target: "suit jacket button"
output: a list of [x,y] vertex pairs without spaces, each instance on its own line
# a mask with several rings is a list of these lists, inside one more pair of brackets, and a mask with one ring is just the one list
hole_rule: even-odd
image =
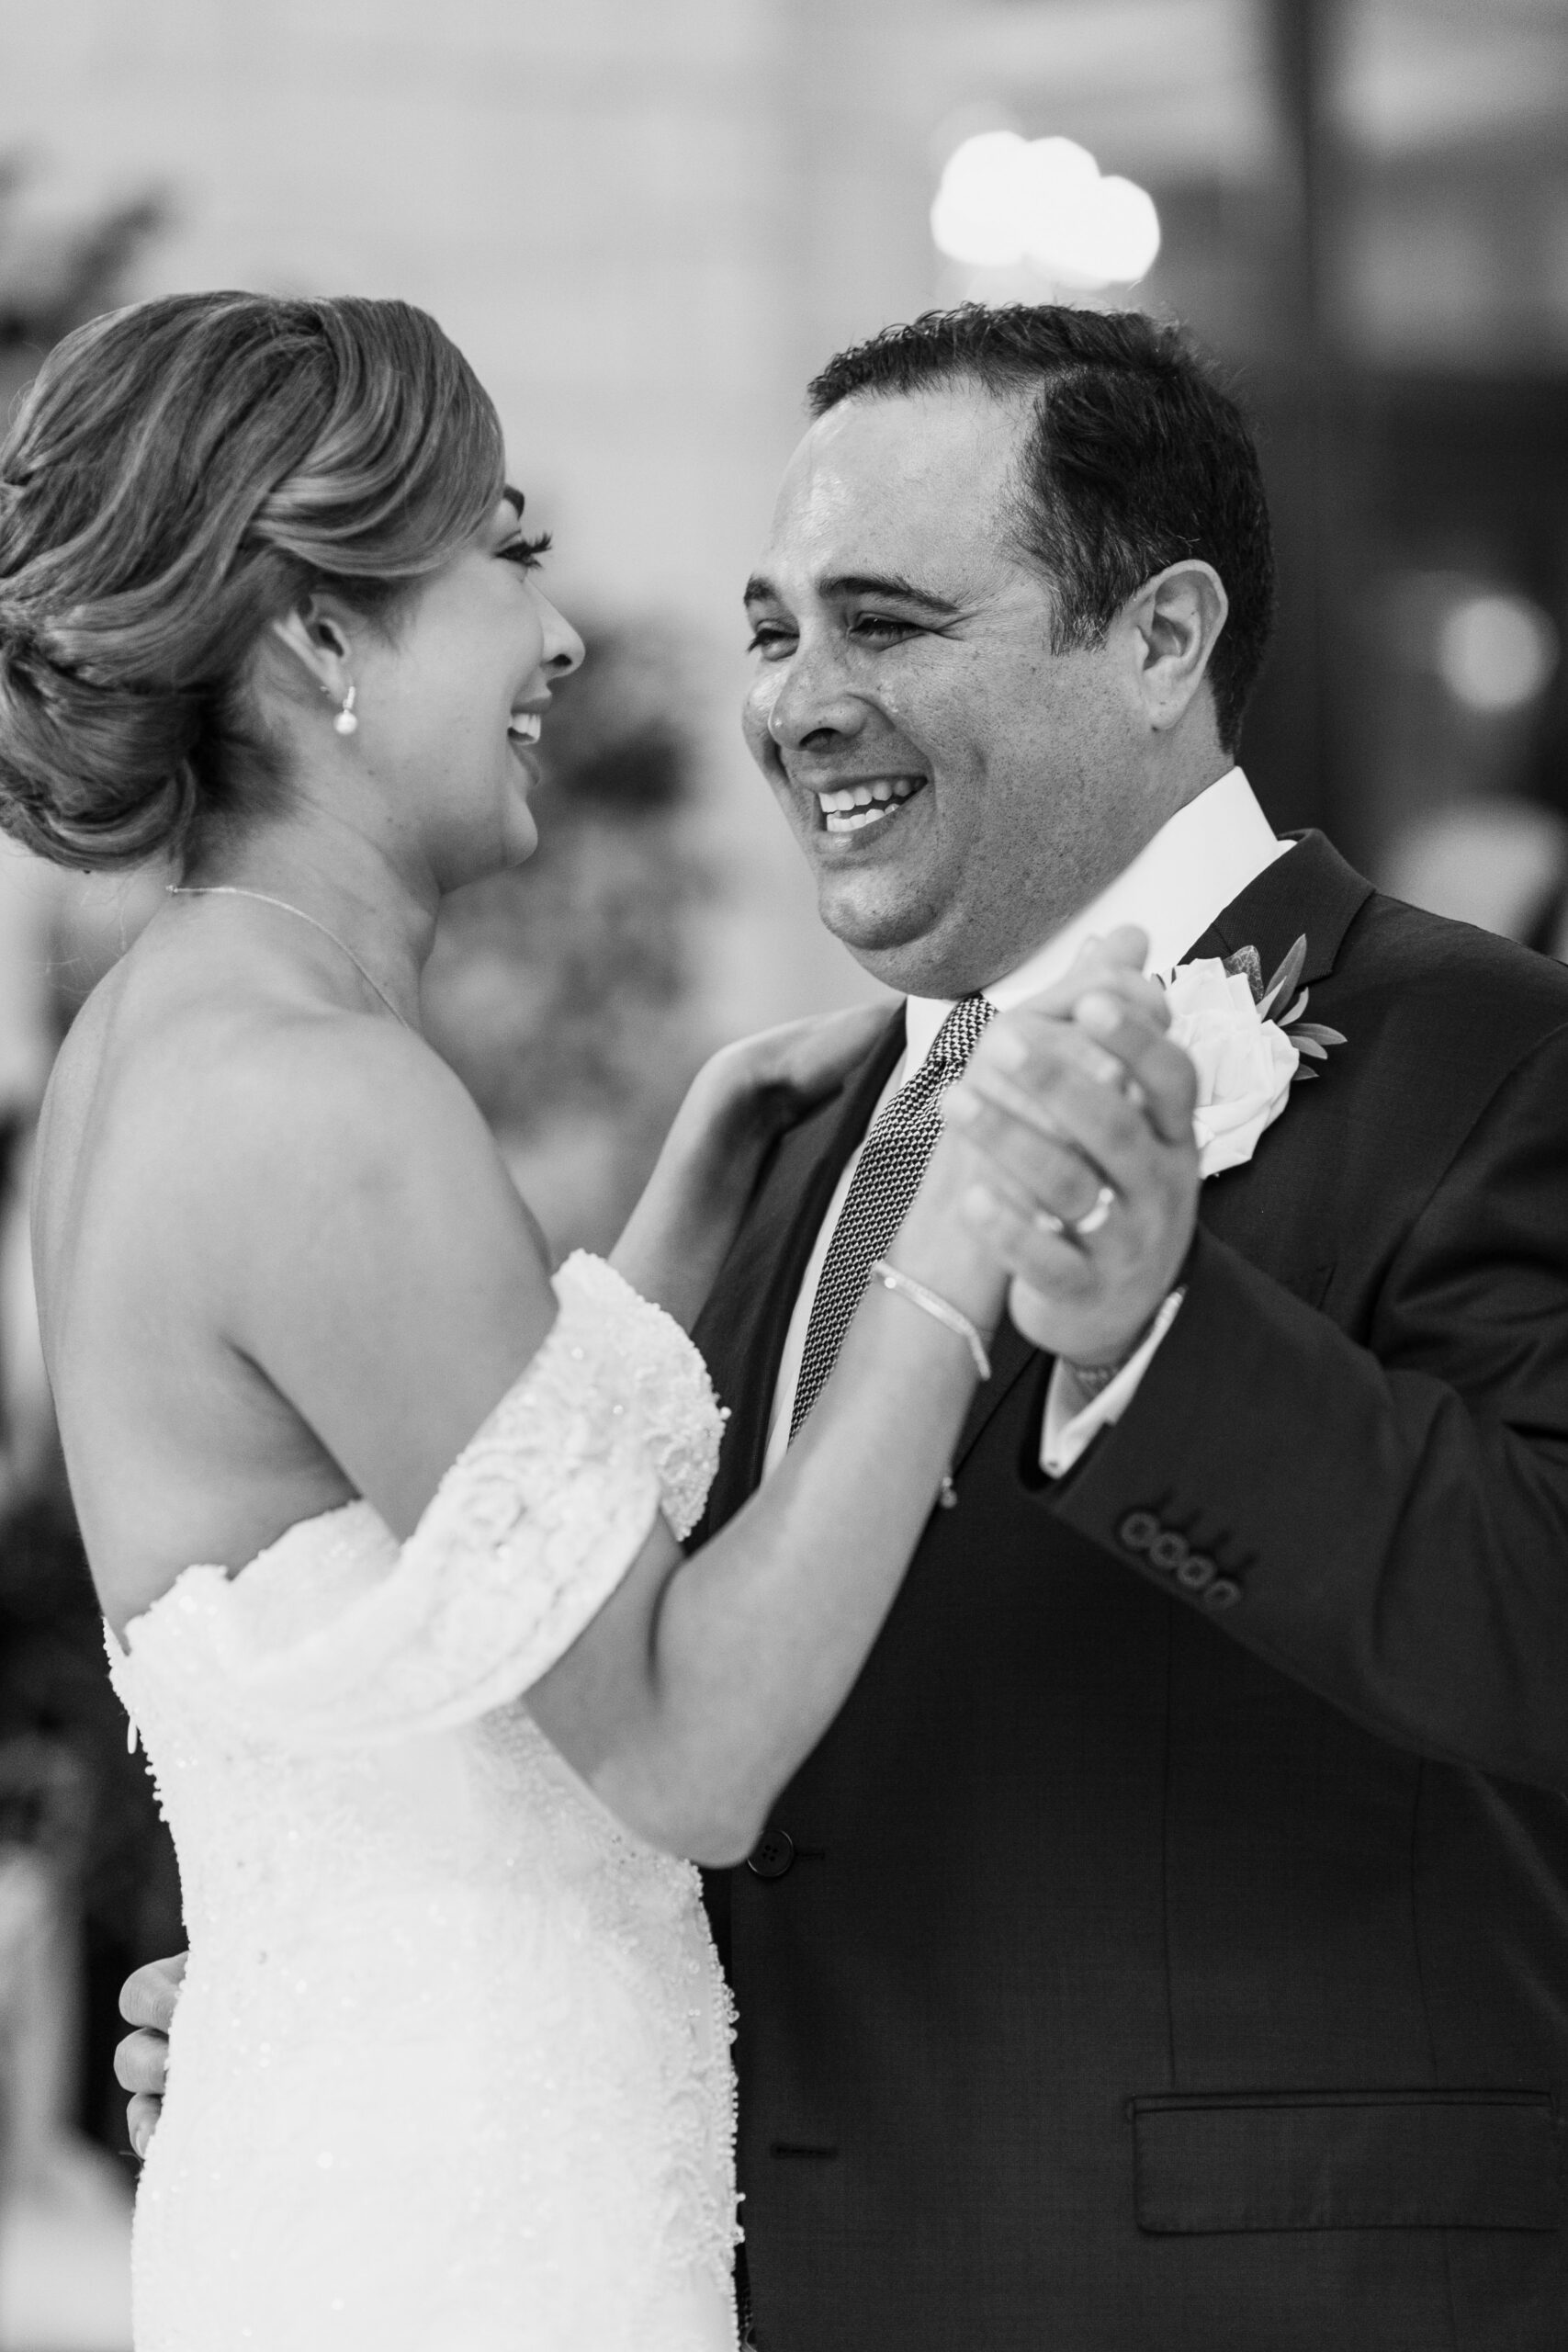
[[785,1830],[776,1826],[769,1826],[748,1859],[747,1868],[763,1881],[781,1879],[792,1867],[795,1851],[793,1840]]
[[1139,1553],[1148,1551],[1161,1532],[1160,1523],[1154,1514],[1146,1510],[1134,1510],[1125,1516],[1118,1531],[1120,1542],[1130,1551]]
[[1213,1586],[1216,1577],[1216,1566],[1212,1558],[1198,1553],[1190,1553],[1184,1561],[1178,1566],[1176,1573],[1179,1582],[1185,1588],[1195,1592],[1201,1592]]
[[1151,1565],[1165,1572],[1176,1571],[1183,1576],[1190,1557],[1185,1539],[1174,1531],[1167,1530],[1161,1532],[1148,1548],[1148,1555]]
[[1232,1579],[1217,1576],[1207,1586],[1202,1596],[1203,1606],[1209,1611],[1221,1611],[1230,1609],[1243,1598],[1240,1586]]

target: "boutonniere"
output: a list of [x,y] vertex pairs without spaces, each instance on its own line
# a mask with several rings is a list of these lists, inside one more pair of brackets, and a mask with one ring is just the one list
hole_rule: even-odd
[[1347,1042],[1338,1031],[1304,1019],[1309,991],[1298,989],[1308,945],[1304,935],[1298,939],[1266,988],[1257,950],[1249,945],[1225,959],[1201,957],[1176,967],[1165,985],[1171,1013],[1169,1037],[1188,1053],[1197,1069],[1199,1091],[1193,1123],[1202,1180],[1249,1160],[1264,1130],[1282,1113],[1293,1081],[1317,1076],[1311,1064],[1326,1060],[1329,1048]]

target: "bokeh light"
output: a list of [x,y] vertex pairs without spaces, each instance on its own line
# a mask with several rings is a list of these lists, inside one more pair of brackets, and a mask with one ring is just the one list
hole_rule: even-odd
[[1160,248],[1160,227],[1154,202],[1145,191],[1126,178],[1102,175],[1092,153],[1062,136],[1027,141],[1012,130],[983,131],[962,141],[948,159],[931,210],[932,234],[939,250],[953,260],[977,267],[1008,268],[1027,262],[1063,289],[1089,291],[1134,283],[1146,274]]
[[1478,713],[1502,713],[1519,708],[1534,700],[1545,688],[1555,672],[1559,656],[1558,634],[1547,614],[1528,596],[1496,592],[1470,596],[1453,606],[1443,620],[1438,641],[1438,670],[1454,697]]

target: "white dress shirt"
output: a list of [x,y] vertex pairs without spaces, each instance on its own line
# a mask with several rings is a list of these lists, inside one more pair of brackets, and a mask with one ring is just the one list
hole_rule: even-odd
[[[1228,904],[1292,844],[1276,838],[1241,768],[1234,767],[1169,820],[1120,876],[1015,971],[983,990],[998,1011],[1010,1010],[1052,985],[1071,967],[1085,941],[1132,922],[1149,935],[1146,970],[1166,973],[1185,956]],[[1042,1466],[1055,1477],[1071,1467],[1098,1430],[1121,1417],[1179,1306],[1179,1294],[1172,1294],[1136,1354],[1095,1398],[1084,1400],[1067,1365],[1057,1363],[1048,1393],[1041,1448]],[[787,1449],[791,1415],[811,1310],[830,1241],[858,1164],[858,1148],[841,1173],[808,1261],[788,1328],[771,1411],[764,1475],[774,1468]],[[926,1057],[952,1005],[949,1001],[906,999],[906,1048],[886,1082],[873,1119]]]

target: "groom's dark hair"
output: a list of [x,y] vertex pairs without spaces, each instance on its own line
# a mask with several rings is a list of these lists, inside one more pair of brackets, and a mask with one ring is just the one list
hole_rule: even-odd
[[854,395],[908,395],[955,381],[977,383],[995,395],[1034,394],[1034,422],[1024,457],[1017,509],[1018,543],[1051,581],[1057,601],[1052,649],[1059,652],[1101,643],[1116,613],[1154,574],[1188,557],[1211,562],[1225,586],[1230,612],[1208,668],[1221,745],[1233,753],[1270,631],[1275,587],[1269,521],[1256,447],[1241,411],[1179,330],[1136,311],[1101,312],[1055,305],[964,305],[891,327],[833,357],[810,384],[807,402],[816,418]]

